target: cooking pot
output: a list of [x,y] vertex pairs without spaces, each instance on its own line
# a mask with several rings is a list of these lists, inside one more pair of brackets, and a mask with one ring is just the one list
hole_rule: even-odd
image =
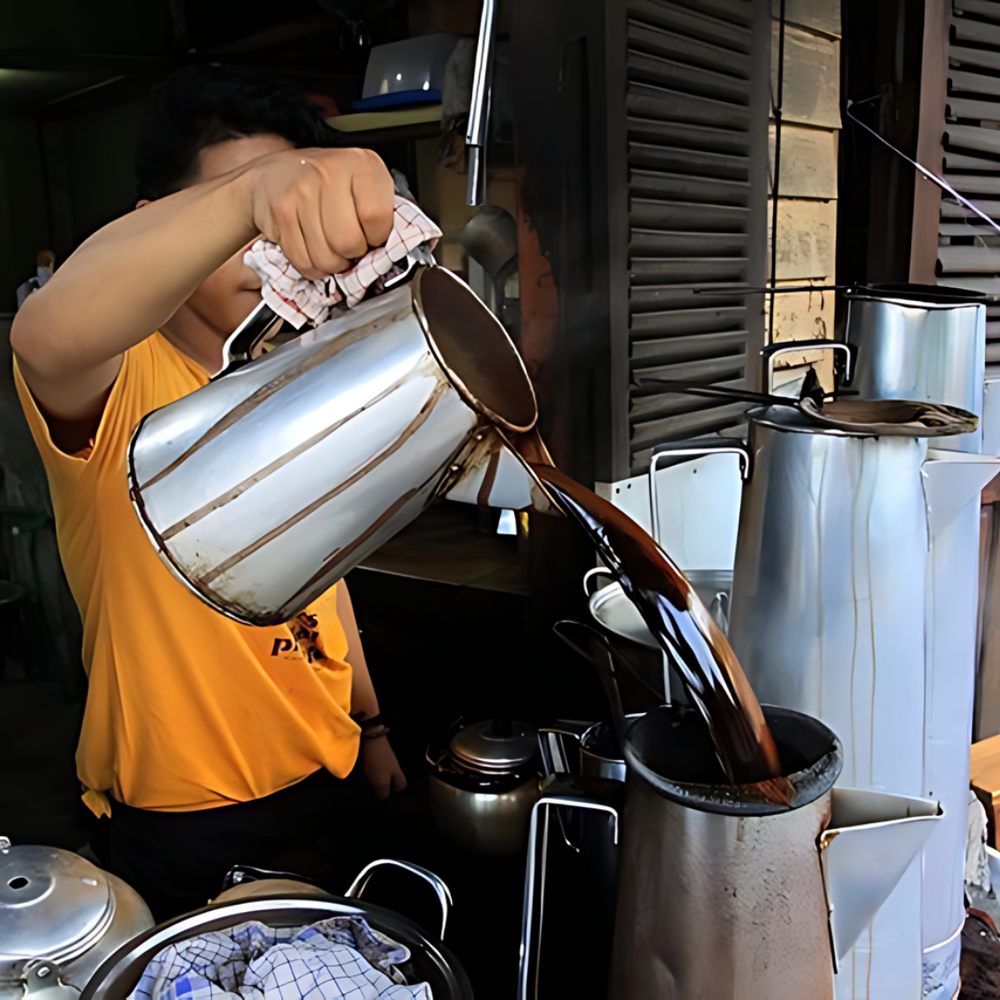
[[153,920],[144,902],[130,886],[70,851],[41,846],[11,846],[7,838],[0,837],[0,999],[15,1000],[30,996],[34,1000],[77,1000],[88,981],[104,960],[126,942],[153,926]]
[[197,935],[232,927],[247,921],[259,921],[273,927],[299,926],[336,916],[359,916],[374,930],[405,946],[411,953],[410,961],[398,967],[409,983],[429,982],[435,1000],[472,1000],[472,989],[465,972],[439,938],[426,932],[415,923],[391,910],[363,902],[360,898],[375,868],[398,867],[427,881],[434,889],[442,908],[440,937],[444,937],[451,900],[450,890],[436,875],[412,863],[384,858],[370,863],[361,871],[343,897],[334,896],[313,885],[290,879],[272,878],[242,882],[223,892],[209,905],[159,925],[136,936],[107,958],[87,985],[80,1000],[125,1000],[136,986],[149,961],[166,946]]
[[432,817],[437,829],[447,839],[470,852],[490,856],[512,856],[523,850],[527,842],[531,810],[538,797],[538,736],[536,730],[526,723],[499,718],[475,723],[457,730],[444,748],[428,748],[427,759],[433,770],[430,777],[430,794]]

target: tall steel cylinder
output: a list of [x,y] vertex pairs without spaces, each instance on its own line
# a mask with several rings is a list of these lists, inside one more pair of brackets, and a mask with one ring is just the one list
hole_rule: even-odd
[[[924,628],[926,657],[924,667],[925,699],[922,793],[941,799],[946,816],[925,847],[922,860],[922,914],[923,996],[936,1000],[952,997],[958,985],[961,928],[964,922],[963,879],[969,761],[976,653],[976,612],[978,601],[979,505],[977,484],[966,485],[960,480],[976,473],[956,458],[947,463],[944,453],[923,471],[930,531],[926,578]],[[863,288],[848,294],[847,341],[857,352],[850,388],[864,398],[907,398],[959,406],[982,418],[984,409],[986,307],[983,294],[946,287],[903,285]],[[934,441],[934,448],[977,454],[983,450],[983,426],[974,433]],[[982,483],[993,477],[988,461],[983,459]]]
[[[794,411],[775,407],[751,412],[748,441],[752,471],[744,488],[734,578],[729,640],[760,700],[813,715],[832,729],[844,743],[844,765],[840,785],[910,796],[922,795],[924,735],[924,588],[928,530],[921,476],[928,443],[922,438],[855,436],[813,425]],[[921,994],[921,870],[913,864],[883,906],[838,973],[837,996],[904,1000]]]

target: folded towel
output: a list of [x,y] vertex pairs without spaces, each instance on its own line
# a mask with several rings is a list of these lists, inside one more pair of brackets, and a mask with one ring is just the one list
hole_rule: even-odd
[[413,203],[396,194],[393,227],[385,246],[372,250],[346,271],[321,280],[306,279],[293,267],[277,244],[263,239],[256,241],[244,256],[244,262],[262,279],[262,297],[273,311],[298,329],[307,323],[316,326],[328,319],[333,308],[343,302],[350,308],[362,300],[370,287],[380,279],[388,277],[411,250],[424,243],[433,249],[443,232]]

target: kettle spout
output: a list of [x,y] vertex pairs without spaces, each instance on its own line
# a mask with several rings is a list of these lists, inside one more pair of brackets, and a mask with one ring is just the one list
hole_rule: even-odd
[[832,812],[830,825],[817,839],[830,913],[830,931],[835,967],[847,953],[902,877],[944,814],[937,801],[848,788],[833,788],[832,793]]

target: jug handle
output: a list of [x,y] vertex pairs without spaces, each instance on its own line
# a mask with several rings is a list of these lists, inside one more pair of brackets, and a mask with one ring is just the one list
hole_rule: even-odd
[[[550,806],[567,807],[602,812],[614,818],[613,830],[614,842],[617,847],[624,788],[622,783],[608,779],[577,775],[561,776],[542,782],[540,796],[532,810],[530,823],[519,960],[517,1000],[529,1000],[529,978],[532,966],[536,968],[540,947],[540,925],[538,929],[539,943],[532,954],[532,943],[535,937],[535,896],[538,892],[538,925],[544,917],[544,897]],[[540,853],[538,832],[540,814],[544,810]]]
[[221,378],[251,361],[253,350],[283,321],[263,299],[228,338],[223,346],[223,368],[213,377],[212,381]]
[[[739,456],[741,478],[745,482],[749,479],[751,472],[751,453],[745,444],[734,439],[725,440],[720,439],[719,444],[709,443],[679,447],[665,445],[654,451],[650,464],[649,481],[651,532],[653,539],[660,545],[660,531],[657,480],[656,474],[663,460],[682,458],[689,460],[716,454],[735,454]],[[587,581],[585,576],[585,591]]]

